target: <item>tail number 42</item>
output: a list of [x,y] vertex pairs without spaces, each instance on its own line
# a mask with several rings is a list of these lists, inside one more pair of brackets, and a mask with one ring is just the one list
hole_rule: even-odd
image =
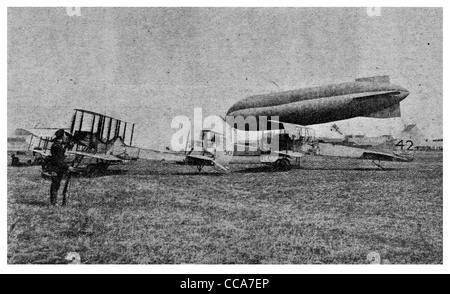
[[407,144],[402,143],[405,141],[401,140],[394,146],[400,147],[401,150],[405,150],[403,149],[406,148],[406,150],[413,150],[413,146],[414,146],[413,142],[411,140],[407,140],[405,143]]

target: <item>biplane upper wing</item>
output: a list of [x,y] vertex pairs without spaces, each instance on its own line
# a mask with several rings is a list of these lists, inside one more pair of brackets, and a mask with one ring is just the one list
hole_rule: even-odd
[[[47,139],[52,137],[57,130],[59,130],[59,128],[20,128],[22,129],[17,129],[16,132],[18,132],[21,134],[28,135],[32,135],[39,138]],[[63,129],[67,132],[70,130],[66,128],[67,129],[61,128]]]
[[[26,150],[35,152],[33,154],[38,154],[44,157],[50,156],[50,150],[52,143],[51,139],[54,135],[58,128],[20,128],[15,131],[18,135],[23,135],[30,136],[29,141],[26,142],[27,146]],[[67,133],[69,129],[63,129]]]

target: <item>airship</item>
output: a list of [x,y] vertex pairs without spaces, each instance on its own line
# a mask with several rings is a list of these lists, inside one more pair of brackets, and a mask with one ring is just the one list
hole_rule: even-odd
[[352,82],[328,85],[267,94],[255,95],[245,98],[232,105],[228,111],[227,116],[242,117],[246,118],[252,116],[257,118],[264,116],[269,118],[277,116],[280,122],[302,125],[309,125],[318,124],[358,117],[387,118],[400,117],[400,102],[409,95],[409,91],[398,85],[391,84],[389,76],[378,76],[374,77],[359,78]]

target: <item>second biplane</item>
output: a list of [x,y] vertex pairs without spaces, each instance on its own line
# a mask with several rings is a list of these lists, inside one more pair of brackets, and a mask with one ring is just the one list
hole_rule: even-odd
[[[407,152],[395,152],[393,149],[394,143],[388,148],[381,149],[371,148],[364,148],[361,146],[357,146],[336,142],[332,143],[317,139],[313,128],[305,126],[287,123],[280,123],[282,129],[267,132],[263,134],[263,137],[277,137],[280,147],[276,150],[270,150],[265,152],[261,152],[260,159],[262,163],[268,164],[281,169],[289,168],[292,164],[300,165],[301,159],[306,156],[321,156],[328,157],[351,158],[363,160],[371,160],[378,168],[383,169],[381,161],[402,162],[410,162],[414,158]],[[260,141],[267,142],[267,138]]]

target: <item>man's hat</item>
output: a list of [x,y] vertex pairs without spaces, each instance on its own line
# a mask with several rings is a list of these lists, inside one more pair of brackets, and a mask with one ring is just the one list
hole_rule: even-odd
[[64,129],[60,129],[56,131],[54,135],[54,139],[59,139],[63,137],[65,133]]

